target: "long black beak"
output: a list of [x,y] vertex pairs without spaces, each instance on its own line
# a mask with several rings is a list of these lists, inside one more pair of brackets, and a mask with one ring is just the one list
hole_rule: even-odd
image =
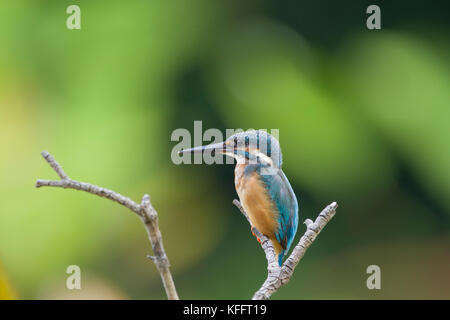
[[204,151],[209,150],[213,150],[216,152],[220,153],[224,153],[228,150],[228,146],[223,142],[219,142],[221,143],[217,143],[204,146],[200,146],[192,148],[180,150],[178,153],[178,154],[187,153],[201,153]]

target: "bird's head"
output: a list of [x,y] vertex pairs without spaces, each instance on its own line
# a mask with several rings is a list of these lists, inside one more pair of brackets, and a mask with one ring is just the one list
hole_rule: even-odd
[[223,142],[181,150],[179,153],[185,153],[189,152],[193,153],[197,153],[209,150],[214,154],[223,154],[235,158],[238,164],[259,164],[263,166],[277,169],[281,168],[282,160],[282,156],[280,146],[278,140],[272,135],[263,130],[250,130],[243,132],[237,133],[231,136]]

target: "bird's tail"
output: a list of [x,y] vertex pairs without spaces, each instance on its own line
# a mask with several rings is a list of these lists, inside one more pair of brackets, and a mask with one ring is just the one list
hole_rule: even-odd
[[286,250],[283,250],[279,253],[278,258],[278,262],[280,267],[282,266],[283,262],[283,258],[285,254]]

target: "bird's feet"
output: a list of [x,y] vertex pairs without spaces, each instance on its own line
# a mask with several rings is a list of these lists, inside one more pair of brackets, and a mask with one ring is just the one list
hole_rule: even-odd
[[252,235],[255,236],[259,244],[260,243],[261,245],[261,241],[260,238],[254,233],[259,233],[256,228],[252,226],[251,229]]

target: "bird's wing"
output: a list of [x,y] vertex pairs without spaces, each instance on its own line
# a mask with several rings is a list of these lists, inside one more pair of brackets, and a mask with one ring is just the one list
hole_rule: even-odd
[[278,219],[278,229],[275,233],[277,239],[284,251],[288,250],[293,240],[297,230],[298,224],[298,205],[296,197],[288,180],[281,169],[279,169],[276,174],[270,175],[260,175],[270,196],[276,205],[279,214]]

